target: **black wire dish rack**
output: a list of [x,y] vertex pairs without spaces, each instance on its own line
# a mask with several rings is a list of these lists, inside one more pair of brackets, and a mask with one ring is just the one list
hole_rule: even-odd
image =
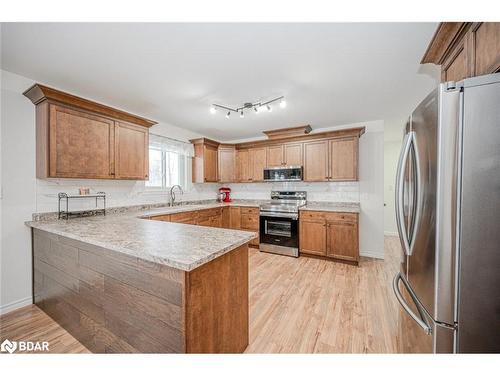
[[[97,192],[96,194],[80,195],[71,195],[63,192],[58,194],[58,219],[68,219],[71,217],[82,217],[100,215],[100,214],[105,215],[106,213],[106,192]],[[75,211],[70,211],[69,206],[70,200],[77,199],[91,199],[95,199],[96,207],[95,209]],[[99,202],[102,202],[102,206],[103,207],[99,208]],[[61,206],[65,206],[63,210]]]

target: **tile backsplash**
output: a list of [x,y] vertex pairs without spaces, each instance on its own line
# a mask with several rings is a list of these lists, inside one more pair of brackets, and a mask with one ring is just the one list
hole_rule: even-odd
[[[106,192],[107,207],[116,207],[146,204],[167,203],[169,198],[166,191],[156,191],[146,188],[143,181],[80,180],[76,179],[37,179],[36,188],[36,212],[57,212],[58,192],[65,192],[71,194],[78,194],[79,187],[89,187],[92,194],[101,191]],[[271,190],[303,190],[308,192],[308,201],[351,202],[360,202],[359,182],[276,182],[274,183],[237,183],[227,184],[232,190],[232,198],[237,199],[269,199]],[[177,201],[187,201],[216,199],[218,187],[223,186],[214,182],[209,184],[191,184],[182,195],[176,194]],[[95,207],[95,200],[91,199],[72,201],[70,210],[76,210],[91,209]]]
[[269,199],[272,190],[276,190],[307,191],[307,200],[312,201],[347,202],[359,202],[359,182],[275,182],[273,183],[249,183],[227,184],[232,190],[232,197],[236,199]]

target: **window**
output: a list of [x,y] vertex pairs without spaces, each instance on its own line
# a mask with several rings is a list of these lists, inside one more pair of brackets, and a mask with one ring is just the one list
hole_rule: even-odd
[[162,189],[165,189],[177,184],[183,186],[185,185],[186,161],[186,157],[175,152],[167,151],[159,149],[153,146],[150,146],[149,151],[149,180],[145,182],[147,187]]

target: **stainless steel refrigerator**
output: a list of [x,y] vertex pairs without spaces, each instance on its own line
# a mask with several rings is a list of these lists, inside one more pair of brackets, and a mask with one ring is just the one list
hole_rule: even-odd
[[396,192],[396,217],[402,248],[400,272],[395,276],[393,283],[394,293],[400,304],[399,335],[400,349],[404,352],[465,353],[485,353],[500,352],[500,73],[467,79],[460,82],[449,82],[442,84],[427,96],[410,116],[407,123],[397,171]]

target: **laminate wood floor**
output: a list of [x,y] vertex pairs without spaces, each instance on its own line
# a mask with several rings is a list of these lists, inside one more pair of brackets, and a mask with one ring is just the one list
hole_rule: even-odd
[[[385,237],[385,261],[362,257],[359,267],[306,257],[292,258],[264,253],[251,248],[249,253],[250,289],[250,341],[246,353],[397,353],[397,328],[398,306],[392,294],[391,281],[399,267],[399,240],[395,237]],[[0,340],[49,341],[51,353],[89,353],[86,348],[36,306],[32,305],[0,316]]]

